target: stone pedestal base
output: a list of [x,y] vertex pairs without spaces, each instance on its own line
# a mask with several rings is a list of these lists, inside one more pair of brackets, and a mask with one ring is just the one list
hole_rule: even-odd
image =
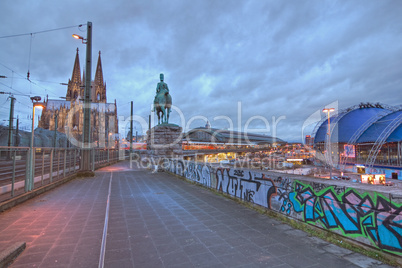
[[148,155],[154,159],[155,163],[158,163],[165,158],[182,158],[182,128],[176,125],[172,124],[162,124],[154,127],[150,130],[147,131],[147,145]]

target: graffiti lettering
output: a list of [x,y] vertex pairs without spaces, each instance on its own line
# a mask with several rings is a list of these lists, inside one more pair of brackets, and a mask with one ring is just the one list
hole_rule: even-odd
[[234,175],[237,176],[243,177],[244,175],[244,170],[234,170]]
[[[330,186],[325,184],[319,183],[317,183],[313,182],[312,185],[313,189],[318,192],[329,187]],[[345,187],[343,187],[335,185],[330,185],[333,189],[336,194],[340,194],[345,192]]]
[[290,199],[293,205],[295,212],[303,214],[303,220],[310,223],[319,223],[324,227],[331,230],[336,229],[342,231],[344,235],[353,237],[358,236],[362,236],[367,238],[378,247],[386,251],[402,253],[402,206],[394,203],[377,193],[373,199],[368,193],[362,194],[351,188],[339,194],[335,191],[333,185],[317,193],[312,186],[295,180],[294,186],[294,190],[290,195]]

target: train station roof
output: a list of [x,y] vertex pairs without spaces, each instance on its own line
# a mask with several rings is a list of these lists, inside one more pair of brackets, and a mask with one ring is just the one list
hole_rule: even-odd
[[267,144],[280,143],[287,143],[281,139],[266,135],[234,131],[232,130],[226,130],[207,127],[200,127],[191,130],[184,134],[184,140],[195,142],[223,143],[251,144],[259,145],[263,144]]

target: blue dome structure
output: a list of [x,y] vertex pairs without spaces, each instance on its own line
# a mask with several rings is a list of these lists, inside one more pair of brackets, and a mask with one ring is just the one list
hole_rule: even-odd
[[[390,125],[397,117],[402,115],[402,110],[395,112],[393,112],[381,118],[375,122],[361,135],[357,141],[357,143],[360,143],[375,142],[382,133],[384,133],[385,129],[390,126]],[[400,142],[402,139],[402,127],[399,120],[399,123],[395,130],[390,133],[389,134],[386,139],[386,142]]]
[[[330,114],[330,134],[332,147],[335,143],[338,147],[338,156],[342,163],[342,157],[350,157],[345,161],[370,165],[377,164],[402,166],[402,107],[392,107],[379,104],[362,103],[344,110],[336,114]],[[313,134],[315,147],[318,151],[325,152],[326,148],[328,128],[328,121],[323,118],[316,127],[316,131]],[[350,148],[352,146],[356,155],[352,156],[346,156],[346,147]]]
[[[336,121],[335,125],[331,125],[331,143],[348,143],[351,138],[368,120],[376,118],[383,115],[393,112],[387,109],[375,108],[361,108],[338,114],[330,118],[330,124],[332,124]],[[319,128],[316,134],[314,139],[316,143],[325,142],[326,137],[328,128],[328,122],[324,121]]]

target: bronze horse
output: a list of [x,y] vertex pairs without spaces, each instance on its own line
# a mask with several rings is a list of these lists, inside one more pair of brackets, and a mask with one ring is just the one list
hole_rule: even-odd
[[[154,104],[154,112],[155,110],[158,116],[158,124],[168,124],[169,119],[169,115],[171,111],[172,99],[172,98],[168,91],[164,88],[159,91],[155,97]],[[162,118],[161,116],[160,112],[161,114],[162,112]]]

